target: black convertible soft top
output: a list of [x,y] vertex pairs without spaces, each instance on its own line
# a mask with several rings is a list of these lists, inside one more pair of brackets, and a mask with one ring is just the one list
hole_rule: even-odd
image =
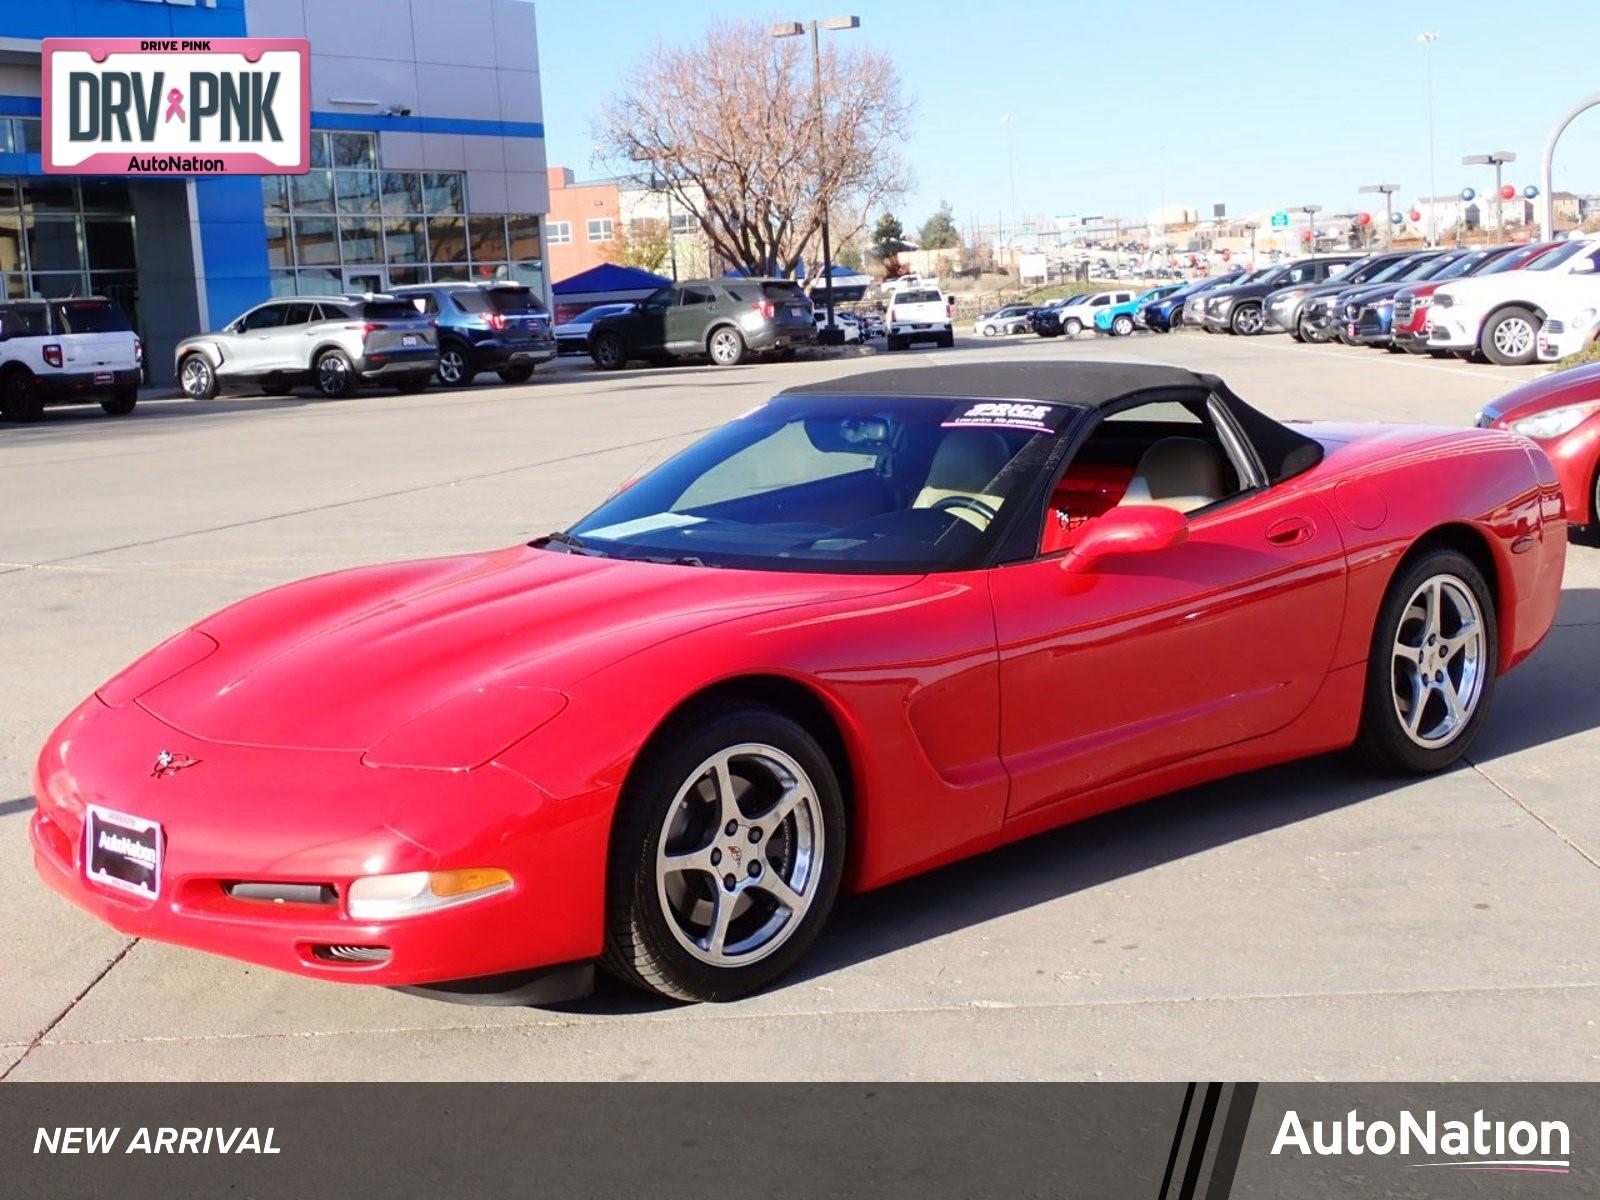
[[1090,409],[1121,403],[1145,393],[1178,390],[1216,395],[1254,447],[1270,480],[1276,483],[1307,470],[1323,458],[1321,444],[1254,409],[1234,394],[1220,378],[1167,365],[1120,362],[1055,363],[1037,362],[1002,362],[928,367],[908,367],[864,372],[785,389],[783,396],[874,397],[914,397],[934,399],[1013,400],[1070,405]]

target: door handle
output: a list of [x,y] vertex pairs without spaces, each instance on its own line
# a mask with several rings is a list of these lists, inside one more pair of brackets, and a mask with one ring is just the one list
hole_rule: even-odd
[[1295,516],[1282,519],[1269,526],[1265,536],[1270,543],[1280,546],[1292,546],[1301,544],[1309,540],[1314,536],[1316,529],[1315,524],[1308,518]]

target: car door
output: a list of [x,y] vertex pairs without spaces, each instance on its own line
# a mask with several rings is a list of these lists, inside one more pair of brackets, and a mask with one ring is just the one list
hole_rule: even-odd
[[262,344],[264,348],[256,368],[266,373],[303,369],[307,364],[306,335],[317,306],[310,302],[298,301],[283,304],[283,321],[274,329],[266,331]]
[[677,288],[677,303],[667,310],[666,321],[667,348],[680,352],[704,349],[717,298],[715,291],[707,285],[686,284]]
[[247,312],[235,322],[231,332],[218,339],[223,351],[222,361],[217,373],[222,377],[250,377],[265,373],[287,313],[287,304],[283,302],[269,302]]
[[647,352],[663,350],[668,342],[668,316],[676,304],[677,288],[668,285],[651,294],[632,312],[623,317],[619,323],[630,350]]
[[1002,700],[1001,755],[1014,782],[1007,817],[1070,799],[1112,782],[1280,729],[1306,710],[1326,677],[1339,633],[1345,595],[1344,545],[1329,514],[1310,489],[1292,479],[1276,486],[1247,490],[1190,515],[1187,541],[1167,550],[1100,560],[1094,569],[1066,572],[1059,553],[992,569],[989,578],[998,638]]

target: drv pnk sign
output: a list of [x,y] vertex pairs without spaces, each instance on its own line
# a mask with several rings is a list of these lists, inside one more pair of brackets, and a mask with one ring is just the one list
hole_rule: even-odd
[[43,40],[43,168],[46,173],[140,175],[301,174],[309,169],[310,74],[308,42],[304,39],[48,39]]

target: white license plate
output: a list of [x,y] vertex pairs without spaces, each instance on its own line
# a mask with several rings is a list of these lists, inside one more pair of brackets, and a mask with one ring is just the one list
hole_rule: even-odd
[[422,344],[419,335],[409,334],[402,335],[401,344],[404,347],[413,347]]
[[98,384],[111,383],[114,377],[112,371],[95,371],[93,377],[94,383]]
[[91,881],[152,900],[159,896],[161,867],[163,855],[163,831],[157,822],[89,804],[86,808],[83,860],[84,875]]

